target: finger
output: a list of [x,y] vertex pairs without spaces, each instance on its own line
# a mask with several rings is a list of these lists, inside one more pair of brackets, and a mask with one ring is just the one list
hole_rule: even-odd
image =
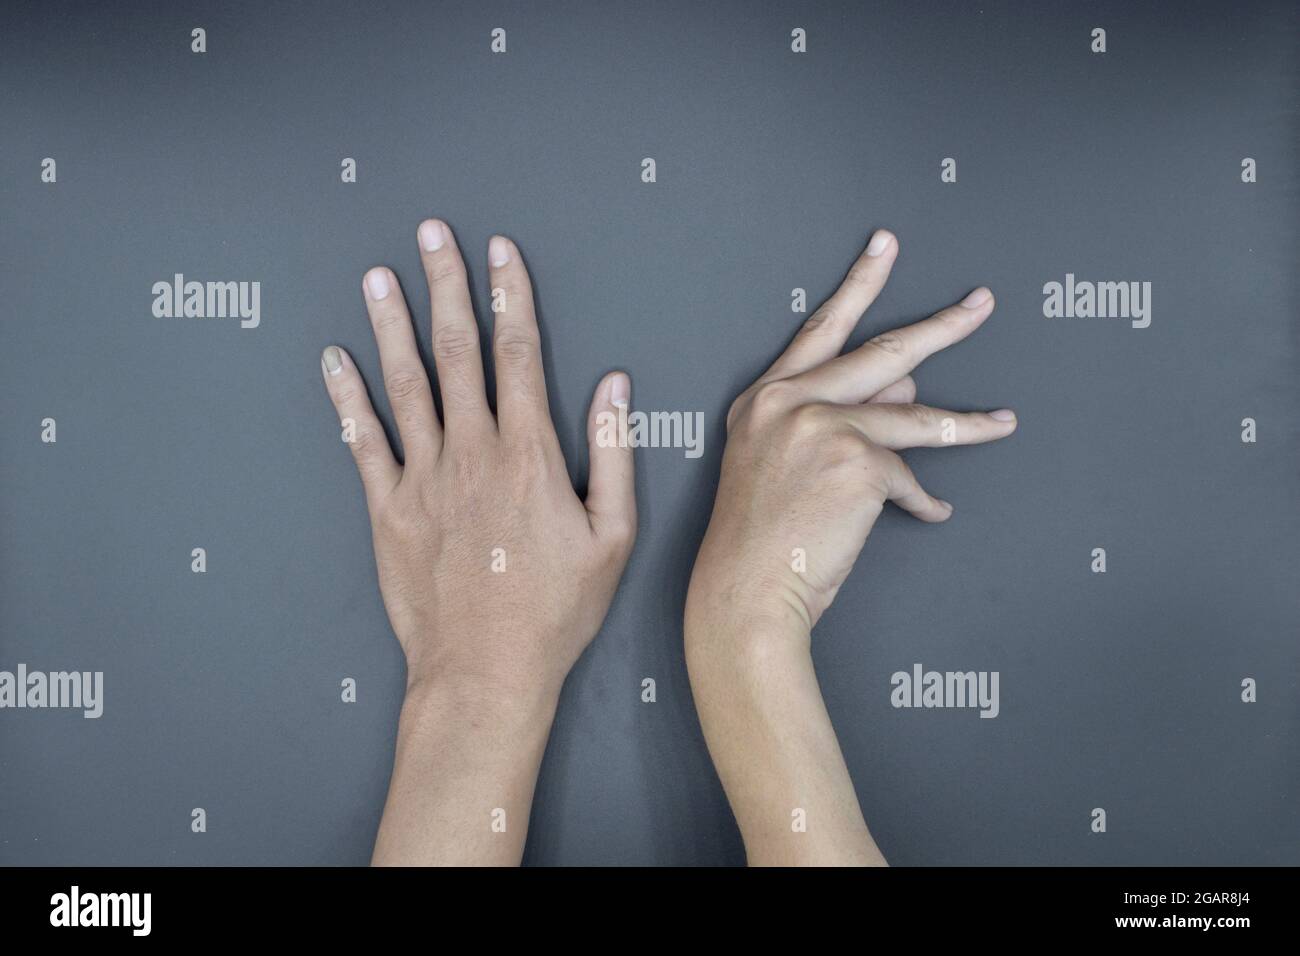
[[914,379],[908,375],[886,387],[866,400],[872,404],[890,404],[894,403],[909,404],[915,401],[917,393],[917,387]]
[[630,399],[630,379],[624,372],[615,372],[602,379],[595,390],[588,417],[588,435],[590,464],[586,507],[593,532],[599,537],[630,547],[636,529],[637,513],[634,486],[633,449],[621,430],[621,415],[626,413]]
[[433,353],[443,402],[444,428],[449,435],[460,429],[470,431],[494,428],[486,397],[479,333],[468,288],[464,263],[450,228],[443,221],[432,219],[421,223],[418,232],[422,261],[429,286],[431,300]]
[[369,501],[373,504],[386,495],[395,487],[401,477],[401,468],[396,462],[386,436],[369,399],[365,384],[350,356],[342,348],[331,346],[323,351],[321,366],[327,390],[339,416],[343,431],[342,436],[351,450]]
[[1008,437],[1017,427],[1016,417],[1010,409],[1002,409],[992,412],[959,413],[916,404],[837,405],[857,430],[876,444],[894,450],[915,447],[940,447],[983,443]]
[[929,356],[967,337],[987,319],[994,307],[994,298],[987,288],[981,287],[969,294],[962,302],[949,307],[922,321],[877,335],[858,348],[793,379],[812,397],[818,400],[846,404],[860,403],[908,373]]
[[553,432],[548,406],[539,335],[529,275],[515,244],[505,237],[493,236],[489,241],[489,275],[492,287],[493,329],[493,351],[496,376],[498,425],[504,433],[507,429],[525,429],[537,432]]
[[836,357],[866,310],[876,299],[886,282],[898,252],[898,243],[892,233],[882,229],[876,231],[836,292],[809,317],[785,351],[768,370],[764,377],[782,378],[804,372]]
[[402,442],[405,457],[435,454],[441,442],[441,432],[434,409],[429,381],[421,359],[403,294],[392,270],[377,266],[366,273],[363,283],[364,296],[380,354],[385,386]]
[[920,485],[910,468],[901,457],[892,452],[881,450],[882,460],[881,470],[885,484],[885,497],[924,522],[943,522],[953,514],[952,505],[927,493]]

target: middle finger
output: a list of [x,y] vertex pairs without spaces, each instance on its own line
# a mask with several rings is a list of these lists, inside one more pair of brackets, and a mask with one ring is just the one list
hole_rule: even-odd
[[995,307],[992,292],[981,286],[960,302],[914,324],[880,334],[855,350],[793,378],[813,400],[845,404],[860,403],[906,375],[929,356],[967,337],[987,319]]

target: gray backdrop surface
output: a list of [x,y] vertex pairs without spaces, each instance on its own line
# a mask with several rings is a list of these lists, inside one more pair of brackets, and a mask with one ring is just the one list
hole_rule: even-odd
[[[918,370],[921,401],[961,408],[1015,407],[1020,431],[1001,445],[910,453],[921,481],[957,506],[951,523],[927,527],[889,508],[813,641],[822,686],[869,824],[894,864],[1300,864],[1297,429],[1297,19],[1295,3],[393,3],[5,5],[0,38],[0,409],[0,669],[104,671],[104,716],[92,721],[71,710],[0,709],[0,864],[359,864],[367,862],[387,784],[404,669],[378,594],[362,490],[319,377],[319,349],[334,341],[352,350],[373,387],[379,367],[359,288],[366,267],[388,263],[402,279],[428,353],[428,309],[413,230],[429,214],[458,230],[484,327],[486,238],[499,230],[519,242],[537,287],[554,416],[576,481],[586,476],[583,418],[594,382],[612,367],[631,371],[635,408],[704,412],[705,455],[646,448],[636,458],[642,533],[604,629],[568,678],[537,790],[525,862],[537,864],[740,864],[743,848],[699,731],[683,661],[680,615],[691,563],[713,501],[727,406],[798,328],[790,290],[807,288],[811,309],[832,290],[874,227],[892,228],[902,247],[890,284],[852,341],[922,316],[987,283],[1000,305],[981,332]],[[1001,714],[892,708],[889,675],[919,662],[928,669],[999,671]],[[261,322],[154,318],[152,286],[174,276],[261,283]],[[1043,286],[1070,273],[1084,280],[1151,282],[1152,322],[1043,316]],[[207,833],[190,832],[193,807],[208,811]],[[507,53],[488,49],[494,27],[507,29]],[[191,53],[192,28],[207,30],[207,53]],[[207,549],[207,573],[190,572],[194,547]],[[657,680],[657,703],[641,702],[642,678]],[[358,182],[341,182],[343,158],[357,159]],[[357,703],[340,701],[343,678],[357,680]],[[792,29],[807,30],[807,53],[791,52]],[[1106,548],[1107,573],[1091,572],[1093,548]],[[1107,30],[1107,52],[1091,52],[1093,27]],[[643,158],[656,159],[657,183],[640,181]],[[1092,809],[1106,809],[1107,833],[1091,832]],[[57,443],[41,442],[44,418],[57,420]],[[957,160],[957,182],[941,182],[943,159]],[[1258,441],[1242,442],[1242,419],[1257,421]],[[41,181],[44,158],[57,160],[57,182]]]

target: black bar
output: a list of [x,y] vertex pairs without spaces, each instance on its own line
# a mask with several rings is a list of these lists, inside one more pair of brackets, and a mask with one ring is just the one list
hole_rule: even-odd
[[[687,927],[757,940],[778,929],[827,942],[825,928],[843,923],[856,944],[869,945],[905,931],[927,946],[943,939],[969,942],[1098,939],[1183,943],[1198,938],[1228,945],[1282,934],[1294,921],[1295,869],[1104,869],[1066,868],[829,870],[633,869],[414,870],[226,868],[12,868],[0,870],[0,920],[7,944],[36,935],[53,939],[75,933],[79,942],[145,939],[204,943],[265,941],[376,942],[415,932],[429,949],[464,949],[522,932],[538,943],[591,941],[594,929],[633,948],[656,945],[646,933],[656,928]],[[97,919],[105,894],[149,894],[148,936],[135,932],[143,927],[143,896],[129,909],[123,896],[113,896],[102,912],[119,912],[118,926],[53,926],[70,912],[74,885],[84,916]],[[682,945],[694,937],[673,936],[671,942]]]

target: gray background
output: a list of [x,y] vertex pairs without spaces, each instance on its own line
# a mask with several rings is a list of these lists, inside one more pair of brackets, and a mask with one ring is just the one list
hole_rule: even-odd
[[[1018,409],[1021,429],[1004,444],[911,454],[922,482],[957,506],[950,524],[929,528],[889,508],[813,643],[824,692],[870,826],[894,864],[1255,864],[1298,863],[1297,418],[1297,19],[1294,4],[411,3],[6,5],[0,37],[0,248],[4,333],[0,356],[0,668],[105,670],[106,714],[96,722],[69,711],[0,711],[0,862],[11,864],[360,864],[367,861],[387,784],[404,665],[380,604],[361,489],[320,380],[318,351],[332,341],[350,348],[373,383],[379,368],[359,289],[364,268],[386,262],[403,278],[426,350],[428,310],[413,230],[434,213],[456,228],[483,308],[486,238],[500,230],[520,243],[538,291],[554,416],[576,480],[586,475],[583,413],[600,374],[627,367],[637,408],[703,410],[708,430],[703,459],[664,449],[637,453],[641,536],[603,631],[569,677],[539,782],[525,862],[537,864],[740,864],[744,851],[699,732],[682,657],[680,609],[715,487],[725,408],[798,327],[789,290],[806,287],[812,306],[831,291],[874,227],[894,229],[903,247],[892,280],[854,339],[922,316],[987,283],[1000,306],[979,334],[919,369],[921,400],[957,407]],[[889,674],[919,661],[929,668],[1001,671],[1001,717],[890,708]],[[151,286],[178,271],[193,279],[261,281],[263,323],[153,319]],[[1153,323],[1042,317],[1042,285],[1069,272],[1082,279],[1152,281]],[[489,31],[508,29],[509,53],[489,54]],[[343,156],[359,160],[358,184],[338,181]],[[1089,573],[1092,548],[1108,549],[1108,574]],[[1109,53],[1089,52],[1092,27],[1107,28]],[[340,703],[339,681],[356,677],[360,701]],[[940,160],[958,159],[958,184],[940,183]],[[193,26],[208,29],[208,53],[189,52]],[[207,548],[208,573],[190,573],[190,549]],[[43,417],[58,419],[57,445],[38,440]],[[789,52],[793,27],[808,30],[809,53]],[[38,180],[44,156],[57,158],[58,184]],[[1244,156],[1259,161],[1258,184],[1239,181]],[[1258,444],[1239,441],[1244,416],[1259,421]],[[1259,680],[1259,703],[1239,701],[1245,676]],[[642,677],[658,680],[658,703],[639,701]],[[1107,809],[1109,832],[1090,833],[1090,810]],[[658,160],[658,183],[639,182],[644,156]],[[194,806],[208,810],[208,833],[189,832]]]

